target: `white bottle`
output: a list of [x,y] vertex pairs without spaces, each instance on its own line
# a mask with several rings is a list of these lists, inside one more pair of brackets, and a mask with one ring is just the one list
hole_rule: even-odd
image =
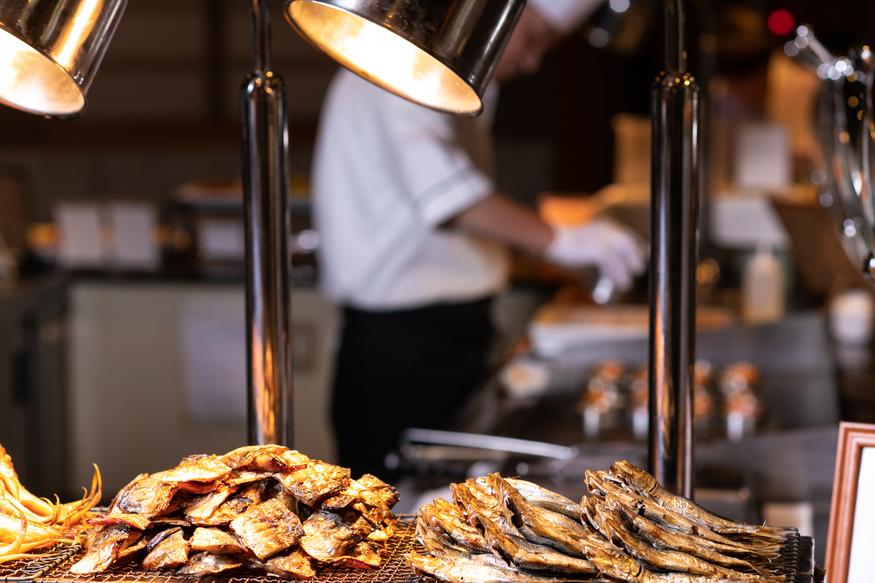
[[742,277],[742,317],[745,322],[751,324],[760,324],[778,321],[783,318],[785,311],[785,281],[784,272],[781,264],[770,248],[760,246],[745,267]]

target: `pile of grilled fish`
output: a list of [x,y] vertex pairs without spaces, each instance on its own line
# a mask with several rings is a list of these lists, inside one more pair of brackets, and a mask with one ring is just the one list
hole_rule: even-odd
[[415,533],[425,552],[411,552],[404,557],[418,571],[451,583],[559,583],[569,581],[648,583],[778,583],[785,579],[773,565],[789,532],[785,529],[739,523],[714,515],[688,499],[666,492],[649,473],[625,462],[618,462],[607,472],[587,472],[588,496],[579,504],[532,483],[495,474],[451,486],[453,502],[439,499],[421,509]]
[[364,568],[379,568],[386,541],[393,533],[396,521],[390,509],[398,500],[398,491],[369,473],[352,481],[349,470],[316,460],[279,445],[242,447],[225,455],[192,455],[173,468],[159,473],[139,475],[116,495],[105,514],[88,520],[93,527],[84,534],[85,555],[69,569],[75,574],[101,573],[114,564],[136,560],[144,570],[173,569],[177,575],[205,576],[233,569],[254,569],[287,578],[312,579],[319,563]]

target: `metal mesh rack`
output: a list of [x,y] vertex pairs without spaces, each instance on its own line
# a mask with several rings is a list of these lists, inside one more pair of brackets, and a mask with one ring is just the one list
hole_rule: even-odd
[[784,583],[811,583],[814,579],[813,538],[800,536],[796,528],[785,529],[788,533],[788,537],[782,548],[779,565],[786,578]]
[[14,561],[0,565],[0,581],[6,582],[27,581],[34,581],[46,575],[56,567],[65,563],[83,549],[80,545],[59,544],[47,552],[39,553],[36,558]]
[[[184,576],[178,576],[169,571],[145,571],[132,564],[113,567],[102,573],[84,576],[70,573],[71,559],[83,549],[77,545],[57,547],[35,559],[16,561],[0,565],[0,583],[15,582],[54,583],[182,583],[193,578]],[[434,581],[429,577],[420,576],[403,560],[403,555],[418,548],[415,538],[416,515],[401,515],[399,519],[396,532],[387,543],[383,564],[379,569],[371,570],[324,566],[318,569],[312,583],[408,583]],[[786,577],[786,583],[812,583],[814,570],[812,557],[813,543],[809,537],[800,537],[796,529],[788,529],[789,535],[782,551],[780,567]],[[256,574],[232,571],[225,574],[207,577],[208,580],[225,583],[275,583],[278,577],[266,574]]]
[[[171,583],[189,582],[194,578],[174,575],[171,571],[145,571],[132,564],[114,566],[102,573],[82,576],[68,571],[73,562],[69,560],[83,549],[74,544],[41,556],[37,559],[16,561],[0,565],[0,582],[69,583]],[[400,515],[395,532],[386,545],[386,555],[380,568],[372,570],[325,566],[320,567],[311,583],[409,583],[422,579],[403,559],[403,555],[414,548],[416,516]],[[231,571],[226,574],[209,577],[205,579],[227,583],[276,583],[278,576]]]

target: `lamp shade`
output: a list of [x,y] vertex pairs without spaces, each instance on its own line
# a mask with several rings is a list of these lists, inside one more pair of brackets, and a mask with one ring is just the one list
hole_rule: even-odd
[[285,14],[290,23],[305,39],[349,69],[402,97],[436,110],[463,116],[474,116],[482,111],[481,99],[524,5],[526,0],[285,0]]
[[10,0],[0,2],[0,102],[20,110],[56,117],[75,117],[85,108],[87,91],[128,0]]

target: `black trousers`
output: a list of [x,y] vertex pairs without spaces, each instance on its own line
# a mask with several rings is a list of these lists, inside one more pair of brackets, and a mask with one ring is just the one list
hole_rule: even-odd
[[345,307],[341,341],[335,372],[333,391],[332,420],[337,441],[340,466],[352,468],[353,478],[369,472],[381,477],[388,474],[383,462],[386,454],[395,449],[400,432],[409,427],[439,429],[448,426],[470,392],[486,380],[494,330],[490,316],[490,298],[472,302],[441,304],[417,309],[388,312],[369,312]]

